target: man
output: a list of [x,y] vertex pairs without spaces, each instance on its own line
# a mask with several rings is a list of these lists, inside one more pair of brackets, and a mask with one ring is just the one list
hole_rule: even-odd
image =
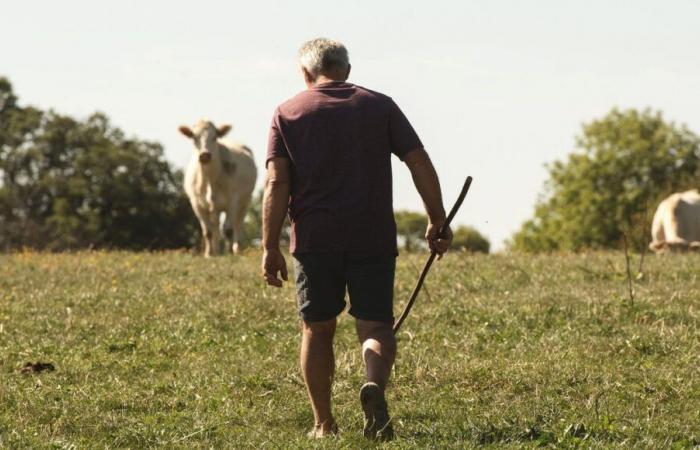
[[331,388],[334,372],[333,340],[337,317],[346,306],[344,298],[347,289],[365,366],[367,382],[360,389],[360,398],[365,417],[364,436],[386,441],[394,436],[384,393],[396,353],[396,342],[392,331],[393,315],[393,287],[397,247],[392,202],[391,154],[398,156],[410,169],[414,183],[423,200],[429,219],[426,238],[430,247],[441,255],[447,251],[452,238],[450,229],[443,238],[436,235],[445,218],[438,177],[421,141],[404,115],[391,98],[346,82],[351,68],[346,48],[338,42],[326,39],[315,39],[303,45],[299,53],[299,61],[307,89],[276,108],[271,126],[266,164],[267,172],[263,203],[263,275],[268,285],[280,287],[287,278],[286,262],[279,248],[279,237],[287,212],[291,222],[290,251],[294,257],[299,311],[302,320],[301,367],[316,422],[309,436],[318,438],[338,432],[331,408]]

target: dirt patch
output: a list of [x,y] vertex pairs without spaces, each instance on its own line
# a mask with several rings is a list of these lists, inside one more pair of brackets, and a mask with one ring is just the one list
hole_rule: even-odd
[[55,366],[51,363],[38,362],[34,363],[28,362],[20,369],[20,373],[27,375],[27,374],[40,373],[46,371],[55,371]]

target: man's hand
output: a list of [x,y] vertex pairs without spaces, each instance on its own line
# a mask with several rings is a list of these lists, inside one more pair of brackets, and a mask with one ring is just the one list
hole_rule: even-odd
[[[263,254],[262,265],[262,274],[267,284],[276,287],[282,287],[282,280],[287,281],[288,279],[288,273],[285,258],[279,249],[275,249],[273,250],[265,250]],[[278,272],[282,279],[278,278]]]
[[436,252],[438,255],[438,261],[447,252],[451,244],[453,237],[452,231],[448,225],[443,236],[438,236],[442,223],[438,224],[430,223],[427,228],[425,237],[428,243],[431,252]]

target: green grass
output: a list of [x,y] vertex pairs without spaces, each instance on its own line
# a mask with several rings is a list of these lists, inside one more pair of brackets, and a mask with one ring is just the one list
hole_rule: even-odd
[[[0,447],[13,448],[313,448],[372,448],[361,436],[361,415],[357,396],[362,380],[361,359],[349,316],[342,315],[336,343],[337,375],[334,389],[335,411],[342,432],[339,438],[316,443],[304,438],[313,421],[297,366],[298,327],[292,286],[277,291],[263,286],[258,276],[259,253],[207,260],[184,253],[83,253],[69,254],[20,254],[0,256]],[[689,448],[700,444],[700,256],[647,256],[643,277],[635,283],[636,301],[629,303],[622,253],[594,253],[578,255],[530,256],[453,254],[435,265],[424,291],[400,334],[399,357],[388,396],[398,438],[381,448],[516,448],[544,446],[610,448]],[[401,255],[397,270],[396,311],[403,307],[426,255]],[[17,371],[26,361],[54,362],[57,371],[23,376]]]

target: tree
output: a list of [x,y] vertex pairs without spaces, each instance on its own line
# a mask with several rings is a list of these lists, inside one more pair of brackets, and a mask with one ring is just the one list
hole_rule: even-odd
[[[244,245],[257,247],[260,246],[262,237],[262,206],[264,190],[260,189],[253,197],[250,204],[244,224]],[[290,238],[291,226],[288,215],[285,219],[280,236],[280,242],[287,246]]]
[[112,126],[105,114],[95,113],[83,122],[52,111],[45,112],[31,107],[19,107],[8,80],[0,77],[0,208],[0,248],[30,247],[55,250],[88,247],[112,247],[134,249],[183,247],[193,245],[198,237],[198,226],[182,188],[182,172],[173,169],[163,156],[163,149],[159,144],[126,137],[121,130]]
[[[394,213],[395,219],[397,226],[397,234],[403,242],[405,251],[410,251],[420,248],[426,248],[424,241],[425,234],[428,223],[428,219],[426,215],[421,213],[403,210],[399,210]],[[490,248],[490,244],[488,240],[472,227],[464,226],[453,228],[453,241],[452,248],[467,251],[488,253]]]
[[399,211],[395,211],[394,215],[397,227],[397,234],[403,241],[405,250],[410,251],[414,249],[418,246],[425,234],[428,222],[427,215],[410,211],[401,210]]
[[479,252],[488,254],[490,250],[490,242],[473,227],[465,226],[459,226],[453,230],[453,237],[452,248],[456,250],[460,250],[474,252]]
[[259,242],[262,236],[262,204],[263,190],[259,190],[252,198],[244,223],[243,230],[244,228],[244,240],[243,245],[248,246],[256,246]]
[[549,177],[544,195],[535,207],[534,218],[526,222],[514,236],[511,243],[513,249],[526,251],[577,250],[585,248],[615,248],[620,246],[624,233],[638,250],[647,245],[649,223],[655,207],[660,200],[672,192],[695,188],[700,178],[700,138],[685,127],[665,122],[660,112],[628,110],[620,111],[613,109],[608,115],[583,126],[583,133],[577,140],[578,151],[569,156],[567,161],[557,161],[549,167]]

